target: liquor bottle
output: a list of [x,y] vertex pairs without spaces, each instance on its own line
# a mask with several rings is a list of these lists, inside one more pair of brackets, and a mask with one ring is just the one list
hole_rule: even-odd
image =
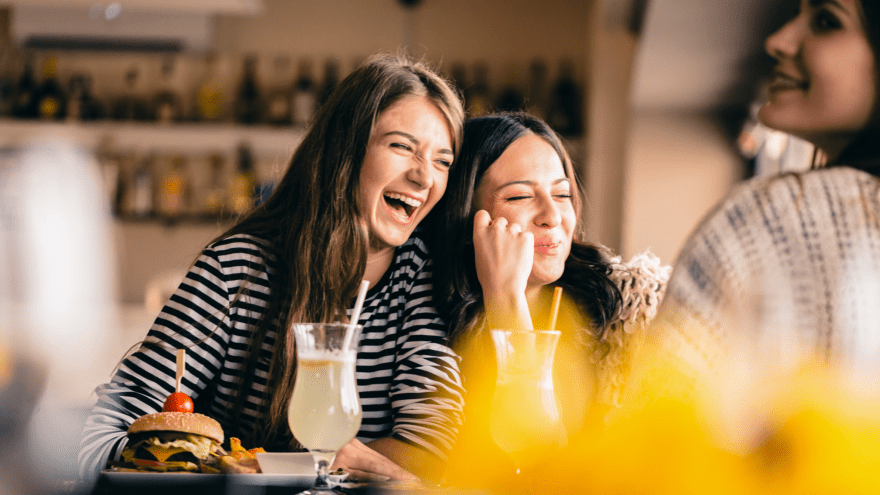
[[255,191],[255,177],[253,163],[253,158],[250,147],[246,143],[239,146],[237,153],[237,169],[232,178],[229,185],[229,196],[231,209],[234,214],[241,214],[247,211],[252,207]]
[[136,157],[132,159],[139,162],[132,176],[130,194],[130,206],[129,210],[132,216],[139,218],[147,217],[152,215],[154,206],[153,165],[154,157],[150,156],[144,156],[139,159]]
[[209,165],[208,180],[205,189],[204,203],[203,207],[204,213],[213,216],[221,215],[227,203],[227,186],[224,180],[225,158],[221,153],[213,153],[208,156]]
[[125,121],[134,121],[145,120],[147,115],[146,106],[138,93],[140,73],[138,67],[132,67],[126,71],[124,78],[124,89],[122,94],[117,100],[114,105],[112,113],[114,119]]
[[527,92],[527,98],[525,106],[527,111],[533,115],[546,120],[547,116],[548,97],[547,96],[547,66],[543,59],[537,58],[530,63],[529,70],[529,76]]
[[235,102],[235,118],[237,122],[248,124],[255,124],[261,121],[262,116],[262,112],[259,87],[257,81],[257,58],[255,54],[250,54],[244,57],[242,79],[239,86]]
[[275,125],[290,125],[292,121],[292,78],[290,74],[290,57],[283,54],[278,54],[273,61],[273,78],[272,87],[266,98],[266,119],[267,123]]
[[460,91],[462,95],[467,87],[467,72],[466,65],[462,62],[459,61],[452,64],[449,76],[450,79]]
[[506,74],[503,86],[499,93],[496,105],[497,110],[502,111],[519,111],[523,109],[525,97],[519,86],[519,74],[516,65],[510,64],[506,71]]
[[15,63],[12,45],[6,38],[0,35],[0,116],[6,116],[12,114],[14,103],[15,86],[13,76]]
[[489,70],[488,66],[484,61],[475,63],[473,71],[473,80],[471,85],[465,90],[465,102],[469,117],[478,117],[483,116],[491,112],[492,108],[491,99],[491,92],[488,81],[489,77]]
[[310,123],[317,109],[318,93],[318,89],[312,73],[312,60],[308,58],[304,58],[300,60],[298,68],[298,77],[293,89],[292,106],[293,124],[300,126],[304,126]]
[[196,92],[196,120],[203,121],[218,121],[222,119],[225,113],[226,105],[226,101],[223,89],[218,74],[218,65],[219,61],[216,53],[209,53],[205,60],[205,70]]
[[108,135],[103,137],[100,141],[96,151],[96,158],[100,167],[104,184],[105,195],[107,199],[107,204],[111,213],[115,215],[119,215],[121,207],[121,198],[123,190],[122,183],[122,155],[115,149],[113,138]]
[[38,114],[37,103],[37,99],[38,88],[34,79],[33,55],[29,54],[25,56],[24,66],[16,85],[13,98],[14,98],[12,112],[15,117],[25,119],[36,118]]
[[160,72],[161,78],[159,88],[153,98],[152,107],[152,112],[153,118],[156,122],[164,124],[179,121],[182,117],[183,110],[180,98],[174,90],[174,79],[175,61],[173,57],[169,56],[162,60]]
[[88,74],[82,73],[78,73],[71,76],[65,113],[66,120],[71,121],[88,121],[100,119],[103,115],[103,111],[101,103],[91,94],[91,78]]
[[336,59],[330,58],[325,63],[325,70],[323,83],[318,95],[318,105],[319,107],[323,105],[339,81],[339,64]]
[[559,134],[576,135],[582,133],[582,112],[581,103],[582,99],[581,90],[574,77],[574,67],[572,62],[568,60],[563,60],[560,65],[559,75],[552,91],[550,105],[548,109],[547,123]]
[[37,102],[39,115],[42,120],[56,120],[62,118],[65,107],[65,96],[57,80],[57,60],[50,56],[44,61],[44,78],[37,95]]
[[187,205],[188,183],[186,169],[186,159],[181,155],[175,155],[167,158],[169,163],[163,175],[160,191],[159,205],[159,209],[162,216],[168,219],[176,219],[185,212]]

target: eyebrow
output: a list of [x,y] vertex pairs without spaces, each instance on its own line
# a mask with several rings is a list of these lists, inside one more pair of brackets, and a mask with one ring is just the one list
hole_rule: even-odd
[[848,11],[836,0],[809,0],[808,2],[811,7],[815,8],[826,4],[830,4],[835,6],[839,9],[843,11]]
[[[416,145],[420,145],[420,141],[414,136],[408,133],[401,131],[389,131],[382,136],[385,137],[391,135],[398,135],[403,137],[407,139]],[[446,154],[454,156],[454,152],[449,149],[444,148],[439,150],[438,149],[438,153]]]
[[[516,185],[520,184],[533,186],[536,185],[536,181],[524,180],[517,181],[513,181],[500,185],[496,190],[500,190],[509,186]],[[554,181],[551,185],[556,185],[560,183],[567,182],[570,186],[571,181],[567,178],[561,178]]]

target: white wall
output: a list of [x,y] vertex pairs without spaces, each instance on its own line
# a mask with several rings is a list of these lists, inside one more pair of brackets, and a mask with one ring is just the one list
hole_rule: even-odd
[[717,118],[708,113],[669,110],[661,111],[642,110],[634,112],[630,128],[625,187],[625,202],[622,221],[622,253],[626,258],[649,248],[666,263],[672,263],[684,242],[700,220],[729,190],[742,176],[742,159],[737,155],[729,138],[724,132]]
[[467,62],[483,58],[489,62],[494,81],[503,78],[503,66],[510,61],[521,62],[524,71],[528,61],[535,57],[542,57],[550,61],[555,74],[556,61],[570,57],[583,72],[587,39],[590,0],[555,0],[538,3],[528,0],[423,0],[415,11],[406,11],[397,0],[265,0],[266,10],[262,16],[219,16],[216,28],[217,50],[233,53],[255,52],[270,57],[278,52],[286,52],[295,57],[309,56],[319,60],[329,57],[339,57],[349,71],[353,61],[380,50],[396,50],[410,44],[413,52],[447,68],[449,63],[460,60]]

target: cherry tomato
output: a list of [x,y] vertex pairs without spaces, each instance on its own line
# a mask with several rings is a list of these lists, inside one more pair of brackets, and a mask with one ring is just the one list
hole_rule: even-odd
[[194,405],[192,399],[184,393],[180,392],[176,392],[169,395],[164,403],[162,411],[165,412],[179,412],[192,413],[194,410]]

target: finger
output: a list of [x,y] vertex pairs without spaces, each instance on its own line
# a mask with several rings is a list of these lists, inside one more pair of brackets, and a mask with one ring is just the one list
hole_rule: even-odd
[[485,210],[479,210],[475,215],[474,219],[474,223],[475,229],[478,225],[484,227],[488,226],[492,221],[490,214]]
[[348,478],[346,478],[346,481],[369,482],[385,482],[391,479],[389,476],[380,475],[357,470],[346,470],[349,474]]
[[512,234],[518,234],[522,233],[522,227],[517,223],[513,223],[509,224],[508,229]]
[[361,469],[374,474],[389,476],[391,479],[398,480],[418,479],[413,475],[386,457],[373,451],[376,454],[361,460],[364,461],[357,466]]
[[508,220],[506,218],[502,217],[498,217],[491,221],[491,226],[496,227],[500,230],[506,228],[508,224]]

